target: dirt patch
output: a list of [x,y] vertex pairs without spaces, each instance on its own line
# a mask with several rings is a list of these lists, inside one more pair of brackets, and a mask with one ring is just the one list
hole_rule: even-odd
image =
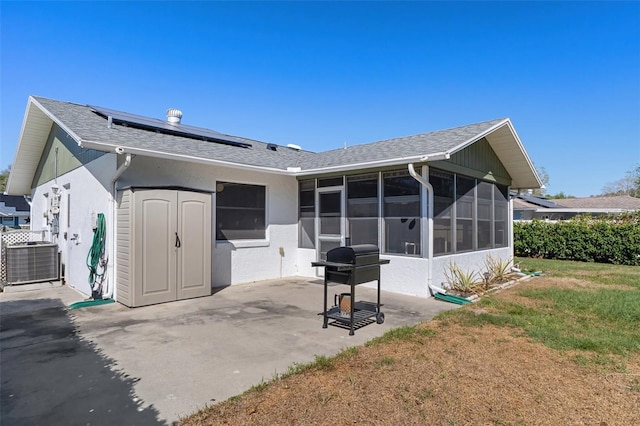
[[[526,339],[518,329],[491,326],[465,327],[448,322],[434,321],[420,325],[426,331],[411,339],[358,348],[358,353],[335,361],[333,367],[321,370],[312,370],[274,382],[262,390],[213,406],[207,411],[184,421],[184,425],[246,424],[259,425],[357,424],[450,425],[454,424],[623,425],[640,424],[640,355],[621,360],[615,365],[601,366],[576,362],[577,353],[562,353]],[[540,286],[555,285],[555,279],[539,278],[525,284]],[[513,297],[513,288],[500,293]],[[478,309],[472,306],[464,309]]]

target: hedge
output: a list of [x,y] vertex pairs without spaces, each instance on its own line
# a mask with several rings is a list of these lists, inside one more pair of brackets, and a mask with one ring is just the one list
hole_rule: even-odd
[[514,222],[514,251],[516,256],[618,264],[627,265],[640,265],[640,212],[636,212],[610,217],[593,218],[589,216],[578,216],[566,221],[551,222],[540,220],[534,220],[530,222]]

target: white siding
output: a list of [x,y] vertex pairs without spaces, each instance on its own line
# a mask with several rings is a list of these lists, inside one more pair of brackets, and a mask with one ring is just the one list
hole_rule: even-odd
[[116,214],[117,220],[116,251],[117,272],[116,281],[116,288],[117,300],[125,305],[130,306],[132,301],[130,287],[130,259],[132,255],[130,248],[130,240],[132,237],[131,220],[131,192],[127,191],[120,191],[117,196],[117,209]]

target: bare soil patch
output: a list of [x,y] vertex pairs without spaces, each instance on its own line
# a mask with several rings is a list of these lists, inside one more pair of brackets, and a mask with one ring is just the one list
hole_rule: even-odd
[[[213,406],[184,421],[182,425],[333,425],[360,424],[383,425],[483,425],[487,424],[584,425],[640,425],[640,355],[616,359],[615,365],[581,365],[576,362],[576,353],[561,352],[550,349],[523,336],[521,330],[507,327],[483,326],[466,327],[450,322],[432,321],[418,326],[424,331],[411,340],[399,340],[359,348],[357,354],[336,359],[332,367],[320,370],[308,370],[303,373],[274,381],[265,388]],[[528,281],[518,286],[543,286],[560,284],[557,279],[543,277]],[[514,297],[512,289],[506,289],[498,296],[507,298]],[[461,309],[479,309],[473,305]]]

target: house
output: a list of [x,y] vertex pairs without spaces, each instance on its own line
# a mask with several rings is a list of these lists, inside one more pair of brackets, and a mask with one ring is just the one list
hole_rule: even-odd
[[209,294],[212,287],[290,276],[316,277],[323,272],[310,263],[323,258],[328,250],[342,245],[372,243],[380,247],[381,256],[392,261],[381,269],[382,289],[429,298],[429,283],[440,285],[449,262],[480,271],[488,254],[508,259],[513,253],[509,189],[539,188],[542,184],[509,118],[504,118],[444,130],[317,153],[306,151],[295,145],[281,146],[185,125],[180,110],[168,109],[166,121],[108,109],[30,96],[8,185],[9,194],[32,195],[33,229],[45,229],[59,245],[67,283],[90,295],[86,262],[99,217],[107,230],[102,266],[105,270],[105,294],[130,307]]
[[540,196],[529,194],[514,194],[513,206],[514,214],[514,220],[530,220],[534,219],[553,220],[566,220],[578,215],[604,216],[609,215],[614,215],[626,212],[640,211],[640,198],[632,197],[628,195],[610,196],[599,196],[579,198],[550,199]]
[[0,194],[0,229],[14,228],[27,227],[30,220],[30,206],[24,196],[8,195]]

